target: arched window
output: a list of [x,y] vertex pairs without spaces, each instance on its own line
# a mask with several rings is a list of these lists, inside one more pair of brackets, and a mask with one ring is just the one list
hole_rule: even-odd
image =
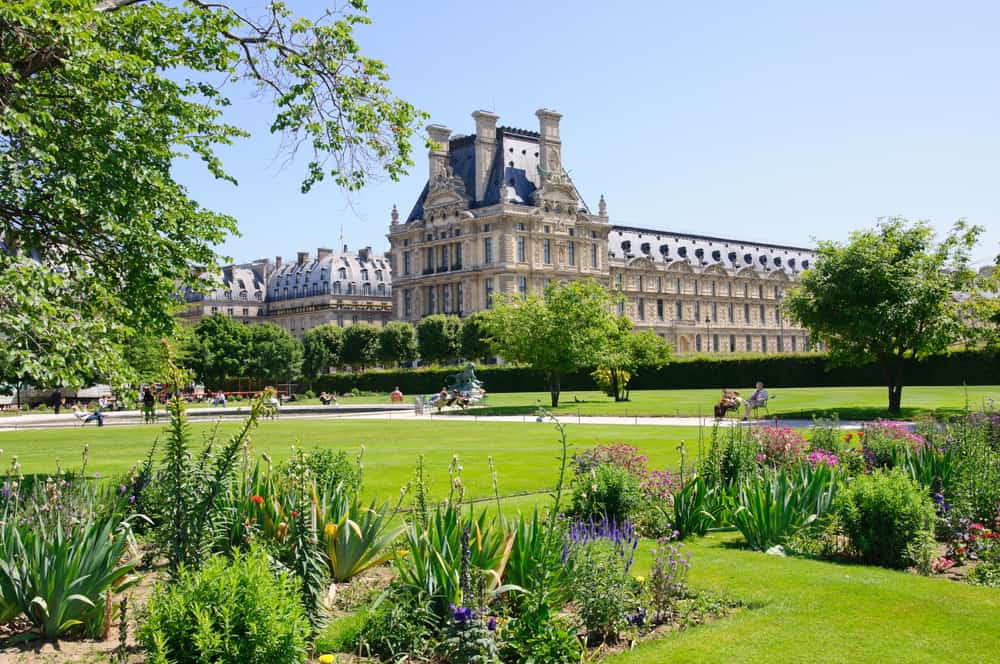
[[362,284],[362,294],[366,296],[370,296],[371,294],[371,284],[366,282]]
[[323,282],[322,283],[322,293],[324,294],[328,294],[329,292],[329,282],[325,281]]
[[333,293],[338,295],[342,293],[342,286],[340,281],[337,281],[333,283]]
[[342,267],[338,269],[338,278],[342,280],[346,279],[347,277],[346,269]]
[[259,290],[255,292],[254,296],[256,301],[262,301],[263,297],[263,293]]
[[385,295],[385,284],[380,282],[377,286],[377,293],[380,297]]
[[376,278],[378,282],[382,282],[384,281],[383,277],[383,273],[381,270],[377,270],[375,274],[376,274]]
[[231,290],[227,290],[224,294],[225,299],[230,300],[234,297]]
[[361,272],[361,280],[364,281],[368,281],[369,279],[369,271],[366,269],[362,269]]
[[247,291],[243,290],[244,291],[241,291],[239,296],[241,301],[247,301],[248,299],[248,295]]
[[348,289],[347,293],[348,295],[352,295],[356,293],[356,283],[352,282],[348,284]]
[[289,291],[287,287],[286,286],[283,290],[283,299],[287,299],[289,295]]

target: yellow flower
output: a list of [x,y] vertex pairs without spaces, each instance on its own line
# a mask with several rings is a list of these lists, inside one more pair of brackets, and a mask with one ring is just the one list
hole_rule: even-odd
[[319,660],[320,664],[334,664],[335,659],[333,654],[320,655]]
[[334,523],[328,523],[325,527],[324,532],[327,538],[331,538],[335,535],[337,528]]
[[634,577],[635,581],[640,584],[645,582],[646,580],[644,576],[639,575]]

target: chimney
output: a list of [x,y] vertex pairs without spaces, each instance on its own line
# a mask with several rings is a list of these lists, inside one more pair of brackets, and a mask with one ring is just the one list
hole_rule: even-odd
[[317,260],[320,261],[328,257],[332,254],[332,250],[328,248],[317,248]]
[[301,252],[297,252],[297,261],[296,261],[298,265],[304,265],[309,259],[309,253],[300,251]]
[[476,125],[475,152],[475,201],[482,201],[485,196],[490,169],[496,153],[496,126],[499,116],[494,113],[478,110],[472,113]]
[[359,257],[366,261],[370,260],[372,252],[371,246],[367,246],[359,250]]
[[544,172],[551,176],[559,176],[564,173],[561,159],[561,143],[559,131],[559,121],[563,115],[548,109],[539,109],[535,113],[539,120],[539,165]]
[[282,265],[282,257],[280,256],[276,256],[274,261],[275,265],[275,270],[280,269]]
[[427,126],[428,135],[431,142],[435,144],[429,151],[429,183],[433,187],[436,182],[447,177],[447,168],[449,157],[449,139],[452,129],[436,124]]
[[347,254],[349,250],[348,247],[347,243],[343,244],[343,252],[341,253]]

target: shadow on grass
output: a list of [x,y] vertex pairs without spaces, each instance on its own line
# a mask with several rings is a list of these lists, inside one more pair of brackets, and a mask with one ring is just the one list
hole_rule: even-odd
[[933,417],[943,419],[951,419],[962,417],[966,411],[962,408],[940,408],[934,409],[926,408],[906,407],[902,408],[900,413],[890,414],[886,408],[870,407],[849,407],[845,408],[837,408],[810,410],[771,410],[769,419],[796,419],[809,420],[814,418],[826,418],[837,417],[841,420],[852,420],[873,421],[877,419],[904,420],[911,420],[921,417]]

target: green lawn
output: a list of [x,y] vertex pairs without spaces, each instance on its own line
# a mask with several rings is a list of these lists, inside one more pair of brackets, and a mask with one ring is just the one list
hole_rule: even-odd
[[[630,401],[618,403],[598,391],[563,391],[556,413],[572,415],[643,416],[712,416],[712,407],[720,398],[721,388],[717,390],[644,390],[632,392]],[[810,419],[814,415],[838,414],[843,419],[873,419],[887,416],[887,391],[881,387],[818,387],[814,388],[769,388],[772,399],[768,409],[773,417]],[[951,415],[961,412],[967,404],[973,409],[980,408],[988,398],[1000,402],[1000,386],[915,386],[904,388],[902,417],[909,418],[928,413]],[[481,414],[521,414],[533,412],[538,406],[550,407],[549,392],[489,393],[484,406],[476,410]],[[740,391],[745,398],[754,390],[740,386],[729,386]]]
[[[343,449],[353,456],[364,446],[364,481],[366,493],[392,497],[411,479],[418,456],[423,455],[435,495],[445,495],[448,484],[447,469],[453,454],[457,454],[463,467],[463,480],[469,498],[491,495],[493,489],[487,458],[493,455],[502,494],[544,490],[554,485],[557,471],[558,435],[552,423],[480,423],[456,421],[330,420],[280,419],[262,422],[253,434],[252,442],[255,453],[267,452],[276,461],[287,457],[292,446]],[[161,425],[11,431],[0,433],[0,473],[16,454],[25,474],[53,472],[58,458],[66,469],[78,467],[84,445],[89,445],[89,470],[106,475],[124,472],[144,457],[152,441],[165,430]],[[578,449],[599,443],[625,440],[639,447],[655,467],[677,466],[679,440],[687,440],[697,450],[698,429],[681,427],[577,425],[567,424],[571,444]],[[191,423],[196,445],[214,427],[209,423]],[[220,436],[237,430],[237,422],[220,424]]]
[[[771,556],[739,548],[740,535],[720,532],[685,545],[692,553],[691,585],[725,592],[752,604],[732,617],[642,644],[635,651],[607,660],[614,663],[689,662],[931,662],[954,661],[977,662],[998,661],[997,648],[1000,643],[1000,590],[974,587],[940,578],[928,578],[876,568]],[[634,567],[636,574],[646,574],[649,564],[647,546]]]

